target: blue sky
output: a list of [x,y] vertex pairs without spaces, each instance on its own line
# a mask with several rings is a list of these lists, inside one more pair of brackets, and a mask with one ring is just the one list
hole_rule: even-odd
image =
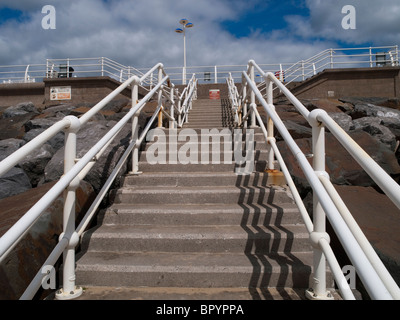
[[[187,33],[187,47],[188,65],[244,65],[252,58],[260,64],[294,62],[308,58],[328,48],[391,45],[400,44],[400,0],[337,0],[333,1],[323,0],[278,1],[274,0],[69,0],[0,0],[0,65],[44,63],[46,58],[107,57],[124,64],[139,67],[149,67],[161,61],[167,66],[182,66],[182,36],[173,32],[179,25],[178,20],[185,17],[195,24]],[[352,5],[356,8],[357,30],[344,30],[340,24],[344,16],[341,11],[344,5]],[[44,5],[53,5],[56,10],[56,30],[44,30],[40,24],[44,16],[41,11]]]
[[275,1],[273,5],[271,5],[271,1],[266,1],[257,4],[256,8],[244,13],[237,21],[226,21],[222,22],[222,26],[237,37],[246,37],[252,34],[252,32],[259,31],[266,32],[277,29],[284,29],[287,25],[287,23],[284,16],[293,15],[309,16],[309,10],[303,1]]

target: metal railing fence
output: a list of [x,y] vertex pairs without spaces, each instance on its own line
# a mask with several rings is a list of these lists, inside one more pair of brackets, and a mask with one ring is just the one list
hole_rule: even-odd
[[[280,80],[286,84],[296,81],[302,81],[325,69],[340,68],[382,67],[399,66],[399,50],[398,45],[391,46],[348,48],[327,49],[307,59],[296,62],[286,62],[266,64],[258,64],[264,73],[271,72]],[[75,77],[108,76],[122,82],[134,75],[142,76],[151,68],[138,68],[124,65],[105,57],[92,58],[47,59],[45,64],[40,64],[5,66],[0,66],[0,83],[33,82],[39,82],[48,77]],[[231,74],[234,81],[240,83],[242,77],[241,73],[247,65],[210,65],[208,66],[187,66],[186,70],[182,67],[164,67],[173,83],[183,83],[186,78],[185,74],[195,74],[198,83],[224,83],[226,78]],[[146,78],[143,86],[151,88],[157,81],[157,75],[155,74]],[[262,73],[255,74],[255,82],[263,82]]]
[[[138,152],[144,136],[157,116],[159,120],[159,126],[162,125],[162,115],[168,115],[172,127],[175,123],[175,110],[185,115],[183,106],[192,104],[190,99],[195,98],[195,88],[196,80],[192,78],[190,90],[191,97],[180,95],[169,80],[162,64],[157,64],[140,78],[136,75],[132,76],[106,97],[79,118],[72,116],[65,117],[15,152],[0,162],[0,176],[10,170],[29,154],[61,131],[65,131],[64,174],[54,186],[0,238],[0,262],[3,261],[44,212],[60,194],[64,192],[63,231],[59,237],[59,241],[20,299],[32,299],[42,283],[44,276],[41,270],[46,266],[53,266],[63,253],[63,275],[62,288],[57,291],[56,299],[70,299],[78,297],[82,292],[82,288],[75,285],[75,247],[80,242],[80,237],[97,211],[100,204],[128,157],[132,152],[132,173],[138,173]],[[132,137],[130,143],[85,215],[78,227],[75,227],[75,214],[76,190],[80,183],[91,169],[99,158],[105,153],[107,147],[123,128],[132,118]],[[80,159],[76,159],[77,151],[77,133],[81,127],[100,111],[121,92],[130,85],[132,89],[132,106],[129,112],[102,138]],[[156,110],[141,136],[139,137],[138,117],[140,112],[149,100],[156,94],[158,103]],[[145,97],[139,101],[138,87],[154,73],[158,73],[158,81]]]
[[[275,75],[270,72],[266,73],[252,60],[248,64],[247,71],[242,72],[242,89],[237,90],[232,77],[228,78],[229,94],[237,126],[246,127],[249,118],[253,128],[258,123],[261,127],[269,146],[268,169],[274,169],[274,162],[276,158],[293,194],[310,236],[310,240],[314,251],[314,282],[312,286],[306,293],[307,297],[311,299],[328,299],[329,295],[326,285],[326,261],[328,262],[340,291],[345,299],[354,299],[354,296],[345,279],[339,265],[329,244],[330,240],[325,228],[327,217],[366,289],[372,299],[400,299],[400,289],[353,218],[350,212],[330,181],[329,176],[325,170],[325,128],[328,128],[333,135],[394,203],[400,210],[400,186],[323,110],[317,109],[310,112],[305,107],[284,85]],[[313,159],[313,165],[310,164],[306,156],[299,148],[275,110],[273,103],[273,94],[274,86],[281,90],[297,110],[309,123],[312,129]],[[274,136],[274,127],[278,130],[297,161],[313,191],[313,221],[311,221],[278,148]],[[262,94],[255,80],[255,72],[261,74],[265,82],[266,95]],[[261,104],[267,115],[267,125],[266,129],[257,110],[256,100]]]

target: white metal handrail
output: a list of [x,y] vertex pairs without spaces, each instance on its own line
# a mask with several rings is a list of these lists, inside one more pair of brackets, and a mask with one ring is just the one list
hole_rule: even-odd
[[[247,119],[257,117],[258,123],[262,122],[256,108],[256,98],[267,114],[267,129],[260,124],[266,138],[274,152],[289,183],[289,188],[293,189],[289,176],[273,137],[273,128],[276,127],[298,162],[313,190],[314,198],[314,223],[310,238],[314,248],[314,275],[315,281],[312,290],[307,293],[309,297],[323,298],[326,294],[325,267],[325,259],[327,259],[343,296],[353,299],[346,286],[342,286],[343,278],[338,272],[338,266],[334,259],[329,244],[329,236],[325,230],[325,215],[327,216],[372,299],[400,299],[400,289],[387,270],[358,226],[333,187],[325,170],[324,127],[326,126],[353,157],[369,174],[395,204],[400,208],[400,186],[341,129],[324,111],[319,109],[309,112],[295,96],[271,73],[264,73],[259,65],[251,60],[246,71],[242,73],[243,77],[241,94],[230,101],[238,104],[232,108],[236,110],[241,104],[243,108],[243,119],[235,123],[241,127],[247,123]],[[301,114],[311,124],[313,135],[313,168],[295,142],[276,112],[273,103],[273,84],[280,89]],[[254,71],[262,74],[266,84],[267,95],[267,102],[254,81]],[[269,169],[273,166],[273,159],[269,158]],[[305,219],[306,227],[310,232],[310,223]],[[300,204],[299,208],[304,218],[304,208]],[[247,113],[247,106],[250,95],[250,109]],[[298,197],[294,191],[295,199],[298,204]],[[228,84],[232,85],[232,80],[228,80]],[[252,119],[252,126],[256,125]]]
[[194,73],[188,85],[182,94],[178,99],[183,100],[183,104],[179,104],[178,111],[178,127],[180,128],[184,125],[182,124],[189,122],[189,111],[191,110],[192,106],[192,101],[197,99],[197,80],[195,76],[195,74]]
[[[4,174],[34,150],[63,130],[66,132],[65,145],[64,174],[56,184],[20,219],[0,238],[0,261],[2,261],[28,231],[31,226],[61,193],[66,190],[64,202],[64,221],[63,232],[60,236],[58,243],[45,262],[44,266],[49,265],[53,266],[61,254],[64,253],[63,276],[63,287],[58,291],[57,298],[62,299],[71,299],[81,294],[81,288],[75,286],[75,246],[79,243],[79,238],[89,223],[116,176],[129,156],[133,151],[133,170],[137,169],[137,153],[142,137],[138,138],[138,117],[141,110],[150,99],[158,92],[159,105],[152,118],[151,123],[147,125],[147,131],[156,116],[161,117],[160,109],[168,106],[162,102],[167,100],[163,94],[166,85],[171,87],[170,103],[173,104],[175,99],[178,95],[165,72],[163,64],[158,64],[140,78],[136,74],[132,76],[80,118],[73,116],[68,116],[58,122],[5,159],[0,164],[0,175]],[[109,177],[79,225],[75,229],[75,190],[79,185],[79,181],[83,179],[98,158],[102,155],[109,144],[129,121],[132,118],[132,138],[130,144]],[[76,135],[82,125],[86,123],[108,103],[129,86],[132,86],[132,107],[128,113],[101,139],[80,159],[76,160]],[[158,72],[158,82],[146,96],[139,101],[138,88],[153,72]],[[31,299],[39,288],[44,277],[40,269],[39,271],[20,299]],[[171,113],[170,118],[174,119],[174,107],[170,106]]]
[[[260,126],[264,134],[266,141],[271,145],[281,170],[284,175],[289,188],[297,205],[306,228],[310,235],[314,229],[313,223],[306,209],[289,171],[277,146],[275,138],[272,138],[266,129],[264,124],[256,108],[253,104],[251,112],[256,113],[257,122]],[[332,272],[344,299],[347,300],[355,300],[354,295],[344,275],[329,243],[326,239],[322,238],[319,243],[325,255]],[[250,114],[249,111],[242,121],[245,121]]]

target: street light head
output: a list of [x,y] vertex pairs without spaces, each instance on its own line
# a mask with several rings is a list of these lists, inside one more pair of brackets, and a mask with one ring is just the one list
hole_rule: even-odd
[[184,26],[186,26],[186,28],[190,28],[194,26],[193,23],[188,23]]
[[187,19],[181,19],[179,22],[180,24],[185,25],[189,22],[188,21]]
[[183,33],[184,32],[183,29],[179,28],[177,28],[176,30],[175,28],[175,32],[179,33]]

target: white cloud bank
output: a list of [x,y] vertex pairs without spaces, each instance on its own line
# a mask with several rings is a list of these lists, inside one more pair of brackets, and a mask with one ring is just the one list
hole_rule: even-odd
[[[246,37],[237,38],[222,27],[221,21],[236,21],[250,9],[257,8],[257,4],[265,4],[266,0],[94,0],[1,0],[0,8],[7,7],[23,11],[26,18],[19,22],[10,20],[0,25],[0,65],[15,64],[44,63],[46,58],[57,58],[106,57],[127,65],[138,67],[149,67],[161,61],[167,66],[181,66],[183,62],[182,37],[174,32],[180,18],[188,18],[196,26],[188,31],[187,38],[188,65],[245,65],[249,59],[255,59],[259,64],[268,63],[293,62],[307,58],[325,49],[337,46],[337,42],[354,45],[368,42],[377,45],[392,45],[400,43],[400,2],[396,0],[375,1],[365,0],[334,1],[306,0],[305,4],[309,9],[309,16],[293,15],[282,17],[287,23],[286,28],[275,30],[260,30]],[[342,15],[341,10],[345,4],[355,5],[357,12],[357,30],[343,30],[341,26]],[[41,8],[48,3],[56,8],[56,30],[44,30],[41,26],[42,15]],[[269,1],[267,5],[282,5],[280,1]]]

